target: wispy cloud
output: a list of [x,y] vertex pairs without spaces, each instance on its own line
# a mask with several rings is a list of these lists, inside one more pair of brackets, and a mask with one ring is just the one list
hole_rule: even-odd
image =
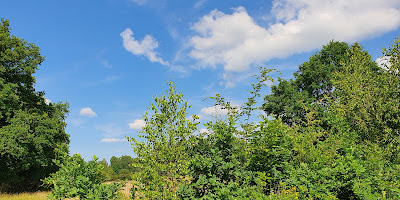
[[119,124],[111,123],[107,123],[109,124],[105,124],[99,125],[95,127],[97,131],[98,130],[101,131],[105,138],[114,138],[122,136],[126,136],[129,132],[130,131],[126,128],[125,128]]
[[102,82],[108,83],[111,82],[115,81],[119,79],[120,79],[120,77],[115,75],[111,75],[113,76],[109,76],[102,80]]
[[143,5],[148,2],[147,1],[147,0],[130,0],[133,2],[139,5]]
[[123,139],[111,138],[105,138],[100,141],[101,142],[106,143],[110,143],[123,142],[127,142],[127,139]]
[[199,0],[194,4],[193,8],[196,9],[198,9],[199,8],[207,2],[207,0]]
[[153,37],[149,35],[145,35],[144,40],[140,41],[134,39],[132,30],[129,28],[127,28],[120,34],[123,40],[123,45],[126,50],[137,56],[145,56],[152,62],[157,62],[163,65],[170,65],[165,61],[161,58],[160,58],[158,53],[154,51],[158,46],[158,42]]
[[84,107],[86,108],[82,108],[80,111],[80,115],[82,116],[91,117],[95,117],[97,116],[97,112],[96,114],[90,107]]

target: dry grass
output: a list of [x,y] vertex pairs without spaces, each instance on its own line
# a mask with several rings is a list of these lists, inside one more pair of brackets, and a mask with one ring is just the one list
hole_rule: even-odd
[[12,194],[0,194],[0,200],[45,200],[47,199],[47,195],[51,192],[43,192],[39,191],[39,192],[32,193],[28,193]]
[[[0,200],[46,200],[48,195],[50,194],[50,192],[46,192],[38,191],[40,192],[30,193],[10,194],[0,194]],[[126,200],[130,199],[131,196],[130,189],[133,186],[132,181],[130,181],[126,183],[125,187],[122,188],[121,193],[122,194],[120,199],[122,200]]]

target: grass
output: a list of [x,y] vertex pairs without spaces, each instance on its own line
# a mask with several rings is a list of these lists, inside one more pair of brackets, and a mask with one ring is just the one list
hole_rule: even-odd
[[[51,193],[47,191],[45,192],[39,191],[34,193],[30,193],[10,194],[0,194],[0,200],[45,200],[47,199],[47,195]],[[122,188],[121,193],[122,194],[120,200],[126,200],[130,199],[131,195],[129,190],[133,185],[132,186],[132,181],[130,181],[126,183],[125,187]]]
[[47,195],[51,192],[44,192],[40,191],[38,192],[33,193],[29,193],[11,194],[0,194],[0,200],[45,200],[47,199]]

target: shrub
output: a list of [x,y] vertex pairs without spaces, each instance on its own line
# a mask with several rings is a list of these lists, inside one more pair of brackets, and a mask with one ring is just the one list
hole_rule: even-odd
[[51,194],[49,196],[50,199],[59,199],[79,197],[81,199],[115,199],[118,195],[117,191],[118,191],[126,184],[120,183],[102,184],[101,171],[103,165],[96,163],[97,159],[95,156],[93,161],[85,162],[79,154],[75,154],[71,157],[67,157],[64,163],[57,161],[56,162],[60,169],[60,170],[44,180],[44,183],[53,186]]

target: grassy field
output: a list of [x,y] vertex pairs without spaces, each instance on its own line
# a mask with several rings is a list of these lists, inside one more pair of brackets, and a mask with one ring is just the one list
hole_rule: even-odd
[[[0,200],[45,200],[47,199],[47,195],[51,193],[50,192],[46,192],[38,191],[40,192],[30,193],[10,194],[0,194]],[[122,195],[121,200],[126,200],[130,199],[130,191],[129,191],[132,186],[132,182],[127,182],[125,187],[123,187],[121,191]]]
[[30,193],[12,194],[0,194],[0,199],[3,200],[45,200],[47,199],[47,195],[51,192],[43,192],[39,191],[41,192]]

